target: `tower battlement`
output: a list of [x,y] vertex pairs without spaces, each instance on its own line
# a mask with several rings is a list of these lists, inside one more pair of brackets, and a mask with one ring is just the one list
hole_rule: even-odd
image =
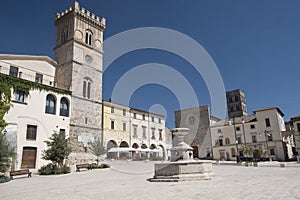
[[72,12],[73,12],[84,18],[88,19],[95,23],[95,24],[104,28],[105,30],[106,23],[106,19],[104,18],[99,17],[82,7],[80,7],[79,2],[75,1],[73,5],[64,11],[60,13],[57,13],[55,17],[55,20],[58,20],[62,17]]

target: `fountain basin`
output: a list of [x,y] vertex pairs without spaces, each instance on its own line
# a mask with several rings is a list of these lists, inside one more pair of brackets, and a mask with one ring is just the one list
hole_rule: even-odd
[[156,164],[154,166],[154,174],[153,178],[147,179],[151,182],[177,182],[182,181],[203,180],[209,180],[214,179],[215,175],[212,170],[212,163],[208,161],[179,161],[177,162],[168,162]]

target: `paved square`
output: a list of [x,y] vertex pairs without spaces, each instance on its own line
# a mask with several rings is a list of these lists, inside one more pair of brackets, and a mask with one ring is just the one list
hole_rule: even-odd
[[213,170],[216,175],[216,179],[209,181],[196,181],[173,183],[151,183],[145,180],[153,175],[154,162],[112,161],[107,161],[113,168],[78,172],[72,172],[71,174],[54,176],[43,176],[35,175],[31,178],[17,178],[14,180],[0,185],[1,200],[12,200],[16,199],[29,200],[45,200],[49,199],[54,200],[58,199],[69,200],[112,199],[189,199],[258,199],[300,199],[300,165],[295,165],[291,167],[280,168],[279,166],[269,167],[256,167],[213,165]]

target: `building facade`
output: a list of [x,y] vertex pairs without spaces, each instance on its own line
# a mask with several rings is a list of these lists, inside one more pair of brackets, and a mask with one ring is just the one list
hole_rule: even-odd
[[126,153],[125,149],[124,152],[118,151],[117,150],[113,152],[111,148],[129,148],[131,143],[130,132],[130,107],[122,105],[108,101],[103,101],[103,140],[104,145],[108,152],[106,157],[111,158],[130,157],[130,148]]
[[[216,123],[219,119],[211,116],[209,111],[209,106],[202,106],[198,107],[175,111],[175,128],[190,128],[190,134],[186,138],[186,143],[193,147],[193,154],[194,158],[212,158],[212,147],[211,138],[210,125]],[[176,138],[174,141],[176,146]]]
[[168,158],[169,150],[172,146],[171,132],[165,127],[165,116],[160,115],[122,105],[109,101],[103,101],[103,141],[107,151],[107,158],[122,159],[141,159],[164,160]]
[[[6,55],[0,55],[0,76],[2,81],[11,79],[14,83],[22,85],[12,90],[11,108],[3,118],[8,124],[4,130],[5,134],[16,150],[16,156],[13,162],[12,169],[28,168],[33,169],[37,169],[49,162],[41,159],[42,153],[47,147],[45,143],[54,132],[61,133],[68,137],[70,128],[70,118],[71,96],[69,91],[64,90],[60,90],[54,87],[55,78],[54,74],[55,70],[56,62],[48,57],[42,56],[28,56]],[[27,94],[27,88],[30,88]]]
[[133,108],[130,109],[131,127],[131,147],[137,149],[142,149],[134,156],[145,158],[150,158],[154,159],[156,158],[167,159],[170,152],[171,145],[168,140],[170,136],[166,135],[170,133],[166,132],[165,122],[165,118],[164,116]]
[[282,161],[286,160],[291,156],[287,151],[290,147],[282,135],[282,132],[285,131],[285,124],[283,118],[284,115],[279,108],[267,108],[254,111],[253,115],[235,118],[228,120],[222,120],[211,126],[211,134],[212,138],[214,159],[223,160],[236,160],[240,158],[243,160],[249,159],[262,160],[277,160]]

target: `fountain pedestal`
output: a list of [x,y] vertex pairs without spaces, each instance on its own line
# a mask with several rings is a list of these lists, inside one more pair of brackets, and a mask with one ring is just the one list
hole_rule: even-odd
[[193,160],[193,148],[184,142],[184,136],[188,134],[189,129],[183,128],[172,129],[172,134],[177,137],[178,141],[177,145],[171,149],[171,162],[167,162],[155,164],[154,169],[154,174],[153,178],[148,179],[149,181],[154,182],[176,182],[180,181],[203,180],[210,180],[215,177],[214,173],[212,171],[212,163],[209,161],[199,161]]

